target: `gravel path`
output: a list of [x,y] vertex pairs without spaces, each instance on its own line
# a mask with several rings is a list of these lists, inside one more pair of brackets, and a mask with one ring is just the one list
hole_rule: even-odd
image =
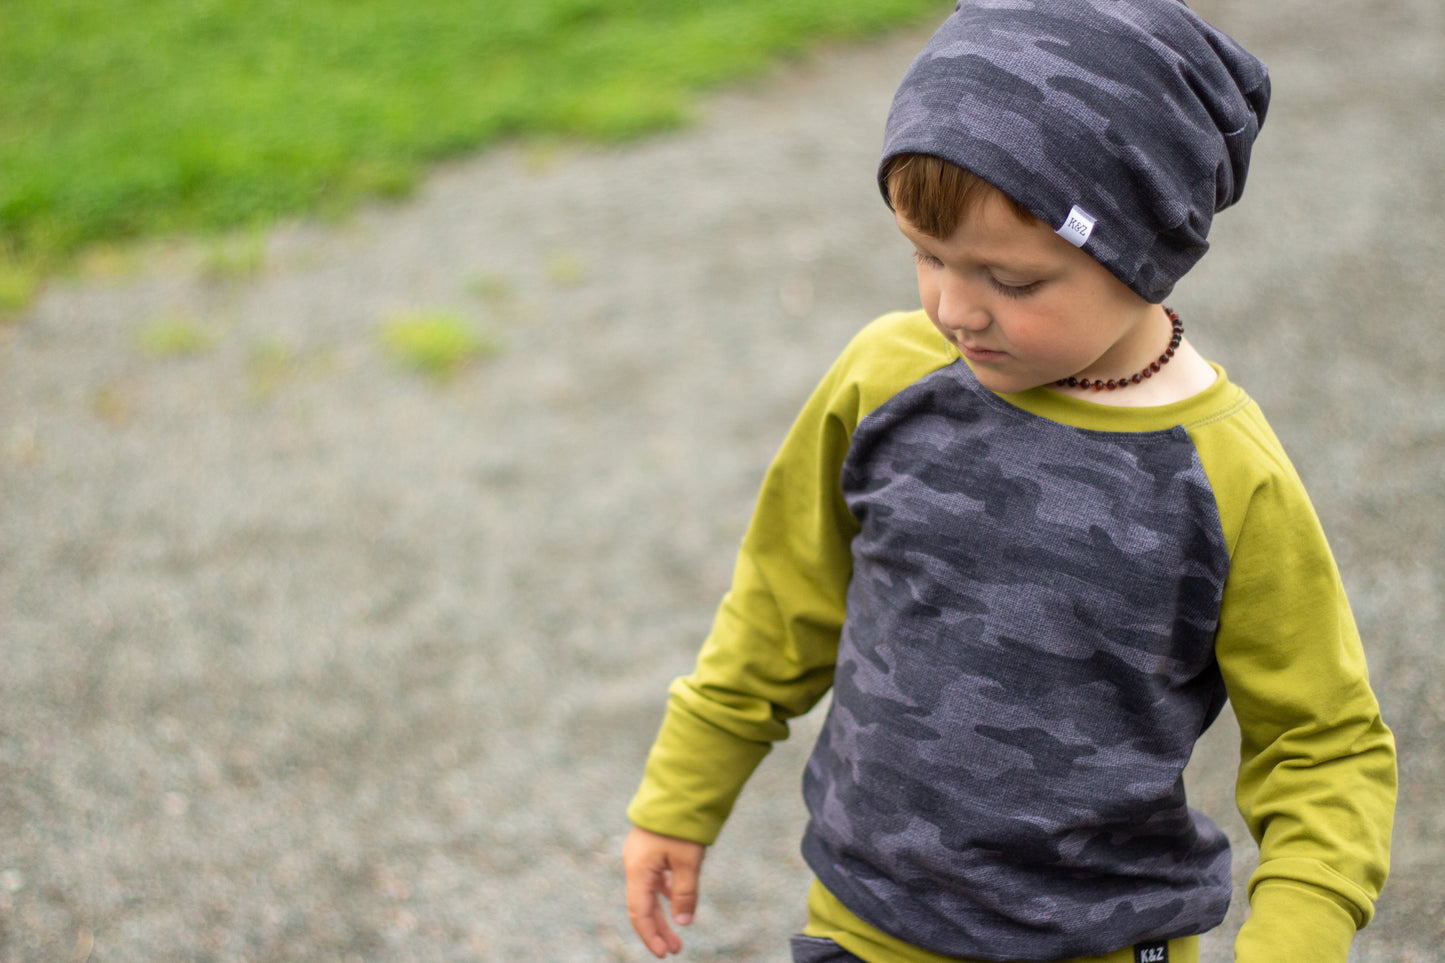
[[[921,35],[826,54],[708,103],[699,127],[625,148],[506,148],[438,170],[415,199],[336,223],[284,225],[263,238],[258,272],[236,276],[203,243],[156,246],[120,271],[55,284],[0,340],[0,961],[642,961],[622,915],[616,856],[629,798],[671,677],[687,668],[725,583],[758,479],[797,406],[852,331],[879,312],[916,303],[906,249],[874,191],[871,174],[888,98]],[[1445,210],[1445,12],[1436,0],[1334,4],[1216,0],[1199,6],[1271,62],[1277,93],[1244,203],[1217,223],[1215,249],[1175,298],[1196,341],[1260,399],[1316,496],[1370,644],[1374,676],[1406,765],[1392,884],[1355,960],[1445,960],[1444,681],[1438,643],[1445,634],[1445,353],[1440,336]],[[710,860],[690,960],[779,961],[802,910],[796,778],[812,721],[764,766]],[[418,309],[454,312],[498,336],[502,350],[442,384],[399,368],[377,338],[387,318]],[[1232,831],[1228,721],[1207,737],[1196,762],[1195,797]],[[147,330],[181,321],[205,333],[210,346],[190,357],[158,356],[140,347]],[[1229,959],[1227,934],[1209,938],[1207,961]]]

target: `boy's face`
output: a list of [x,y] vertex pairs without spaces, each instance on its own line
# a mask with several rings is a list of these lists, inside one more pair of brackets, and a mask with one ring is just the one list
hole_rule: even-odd
[[998,393],[1023,391],[1071,376],[1113,378],[1135,374],[1159,356],[1168,341],[1169,323],[1161,308],[1144,300],[1086,253],[1064,240],[1038,219],[1020,220],[1000,193],[992,192],[962,218],[953,235],[940,241],[917,230],[901,213],[897,217],[899,228],[915,247],[919,290],[924,309],[937,328],[969,362],[981,384]]

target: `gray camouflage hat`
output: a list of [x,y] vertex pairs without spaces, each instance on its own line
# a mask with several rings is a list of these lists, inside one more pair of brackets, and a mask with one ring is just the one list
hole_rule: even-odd
[[908,152],[935,155],[973,172],[1015,199],[1152,303],[1163,300],[1208,248],[1207,235],[1214,213],[1238,201],[1244,187],[1251,149],[1267,110],[1271,85],[1265,65],[1178,0],[963,0],[909,67],[893,101],[886,127],[879,183],[887,200],[883,171],[891,158]]

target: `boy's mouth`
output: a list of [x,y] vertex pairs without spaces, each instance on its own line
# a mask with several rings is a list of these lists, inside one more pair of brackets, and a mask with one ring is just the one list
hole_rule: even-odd
[[972,346],[959,342],[957,346],[961,354],[970,361],[981,362],[993,362],[1000,361],[1007,357],[1006,352]]

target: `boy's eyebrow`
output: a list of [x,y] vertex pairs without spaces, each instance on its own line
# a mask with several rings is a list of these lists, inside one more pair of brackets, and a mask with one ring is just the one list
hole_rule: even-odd
[[[1046,264],[1033,260],[1014,260],[985,257],[972,258],[976,264],[982,267],[1015,273],[1042,276],[1049,275],[1057,271],[1057,265]],[[916,253],[941,260],[936,252],[927,248],[924,244],[905,234],[905,238],[910,242]]]
[[[895,213],[895,224],[902,235],[918,252],[936,256],[935,252],[925,249],[932,245],[944,245],[948,243],[946,239],[938,238],[921,230],[907,222],[904,217]],[[977,261],[985,266],[1005,268],[1036,273],[1044,273],[1053,269],[1053,265],[1043,263],[1035,259],[1001,261],[987,257],[979,257]]]

